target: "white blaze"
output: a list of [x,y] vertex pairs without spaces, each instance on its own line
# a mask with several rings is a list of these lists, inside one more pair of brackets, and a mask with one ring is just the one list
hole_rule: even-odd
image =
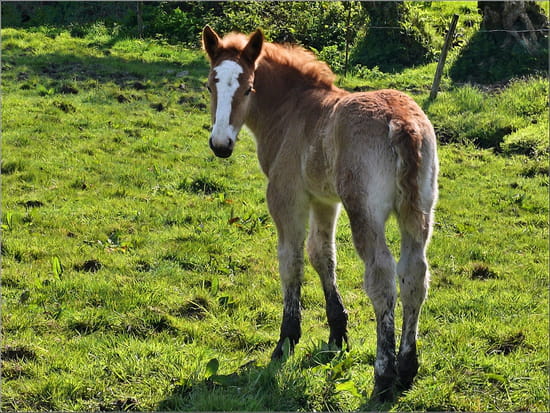
[[217,105],[215,119],[215,123],[212,132],[212,143],[216,146],[226,146],[229,138],[233,143],[236,138],[237,132],[230,123],[230,118],[233,98],[235,93],[239,86],[238,77],[243,71],[242,67],[234,61],[226,60],[212,70],[216,73]]

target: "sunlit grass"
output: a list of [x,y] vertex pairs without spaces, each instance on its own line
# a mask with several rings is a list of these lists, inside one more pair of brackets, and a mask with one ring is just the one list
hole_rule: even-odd
[[[122,40],[113,43],[106,37],[75,39],[66,34],[31,33],[12,29],[3,31],[2,114],[2,327],[2,409],[7,410],[282,410],[525,410],[544,411],[547,407],[548,327],[547,218],[548,171],[544,146],[535,156],[515,149],[536,125],[546,125],[547,81],[540,79],[519,80],[500,93],[490,94],[470,86],[450,85],[427,110],[439,130],[453,130],[451,144],[441,146],[440,199],[429,257],[433,284],[422,314],[419,341],[422,367],[412,390],[400,396],[394,404],[380,406],[370,402],[376,339],[373,309],[361,288],[363,268],[353,249],[347,217],[343,213],[337,230],[339,286],[350,314],[351,352],[330,361],[318,355],[328,351],[320,342],[328,337],[322,291],[315,271],[305,266],[303,340],[285,365],[269,364],[270,353],[277,339],[282,308],[276,258],[276,233],[265,204],[265,179],[258,168],[252,136],[243,131],[233,158],[221,161],[208,151],[208,98],[202,86],[208,70],[202,53],[150,41]],[[393,87],[407,90],[424,105],[434,67],[426,66],[391,76],[381,73],[371,87]],[[474,147],[475,130],[488,134],[501,122],[515,127],[502,137],[504,153]],[[400,238],[393,219],[386,230],[390,248],[398,255]],[[207,366],[211,359],[218,359],[219,369],[210,377]],[[347,78],[342,86],[352,89],[365,80]]]

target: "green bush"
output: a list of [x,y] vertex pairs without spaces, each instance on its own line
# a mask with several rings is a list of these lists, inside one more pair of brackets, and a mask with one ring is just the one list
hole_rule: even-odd
[[378,4],[363,4],[370,22],[366,29],[366,35],[358,40],[357,44],[352,53],[352,63],[364,65],[370,67],[378,66],[382,71],[390,71],[401,70],[406,67],[425,63],[433,59],[434,51],[431,47],[431,38],[427,32],[425,19],[416,18],[412,20],[412,16],[419,17],[411,12],[411,5],[403,2],[388,2],[382,6]]
[[318,54],[318,58],[323,61],[327,62],[332,70],[339,73],[344,71],[345,65],[345,58],[344,53],[338,49],[337,45],[330,45],[332,46],[327,46],[322,49]]
[[[373,6],[362,2],[326,1],[313,2],[283,1],[258,2],[250,1],[226,2],[143,2],[142,14],[143,32],[139,34],[137,24],[138,2],[109,2],[97,3],[75,2],[34,2],[2,3],[3,27],[26,27],[49,26],[68,29],[73,36],[83,38],[94,34],[98,30],[102,31],[98,34],[116,37],[134,37],[138,34],[153,38],[159,37],[171,43],[199,47],[202,27],[208,24],[222,34],[232,31],[250,32],[259,27],[263,29],[268,41],[298,43],[314,50],[338,72],[345,71],[345,52],[347,47],[350,62],[349,67],[359,64],[372,68],[377,66],[384,71],[400,70],[405,67],[433,60],[441,45],[449,14],[457,10],[455,5],[442,6],[435,3],[389,2]],[[368,25],[399,27],[399,30],[375,29],[367,32]],[[385,19],[385,15],[391,15],[391,19]]]
[[175,43],[177,42],[192,43],[195,39],[202,23],[198,18],[191,13],[184,11],[179,7],[174,8],[168,7],[163,3],[159,6],[154,8],[150,6],[148,11],[144,13],[144,20],[148,22],[145,27],[145,35],[150,36],[161,34],[168,40]]
[[[478,33],[472,38],[481,19],[474,2],[389,2],[323,1],[307,2],[293,1],[165,2],[143,2],[143,35],[152,38],[160,37],[171,43],[199,48],[202,29],[207,23],[222,34],[232,31],[251,32],[260,26],[270,41],[298,43],[314,50],[338,72],[360,65],[370,69],[377,67],[384,72],[395,72],[413,66],[435,61],[441,49],[451,15],[457,13],[461,15],[450,53],[451,64],[458,48],[467,44],[451,69],[452,79],[462,81],[494,81],[548,70],[548,47],[543,47],[539,55],[527,56],[520,50],[504,50],[483,39],[483,34]],[[44,26],[68,29],[73,36],[83,38],[98,34],[117,38],[138,36],[137,24],[138,2],[2,2],[2,27],[35,27]],[[348,49],[349,63],[346,69],[345,49]],[[50,35],[55,36],[55,30],[50,30]]]
[[501,109],[520,117],[535,118],[541,116],[547,116],[548,104],[548,80],[543,77],[535,77],[531,78],[522,78],[513,80],[502,93],[498,95],[497,102]]

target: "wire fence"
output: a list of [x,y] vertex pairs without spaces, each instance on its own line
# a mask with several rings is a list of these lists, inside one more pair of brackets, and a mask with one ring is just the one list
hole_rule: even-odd
[[[426,61],[434,58],[439,54],[439,61],[431,87],[430,100],[435,99],[439,88],[439,83],[444,70],[447,75],[458,81],[469,81],[487,83],[498,82],[499,80],[532,74],[548,73],[548,47],[539,41],[547,37],[550,29],[547,25],[539,28],[521,29],[504,28],[500,29],[491,29],[470,27],[473,31],[473,35],[467,39],[460,38],[454,43],[455,32],[452,24],[445,30],[447,34],[444,45],[440,53],[426,57]],[[511,50],[509,42],[500,44],[488,39],[488,34],[508,34],[516,39],[525,51]],[[375,26],[366,26],[367,32],[371,30],[382,31],[394,31],[405,32],[408,28],[401,26]],[[448,48],[459,48],[459,54],[455,54],[451,61],[451,65],[445,68],[445,61]],[[349,70],[347,61],[344,73]],[[459,16],[455,14],[456,20]]]
[[[512,30],[500,29],[484,30],[482,29],[476,30],[476,33],[488,33],[499,32],[516,33],[545,32],[550,32],[550,28],[543,28],[545,29],[522,30]],[[403,30],[403,27],[395,26],[369,26],[367,30],[376,30],[380,29],[393,30]]]

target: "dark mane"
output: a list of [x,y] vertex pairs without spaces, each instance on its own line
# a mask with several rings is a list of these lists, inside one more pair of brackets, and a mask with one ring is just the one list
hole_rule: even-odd
[[[295,69],[301,74],[315,83],[321,86],[331,88],[336,78],[336,76],[325,62],[318,60],[314,54],[300,46],[287,44],[278,44],[265,42],[263,48],[258,64],[261,65],[261,59],[266,59],[278,64]],[[221,46],[229,52],[238,54],[243,50],[247,43],[248,37],[239,33],[230,33],[223,38]]]

